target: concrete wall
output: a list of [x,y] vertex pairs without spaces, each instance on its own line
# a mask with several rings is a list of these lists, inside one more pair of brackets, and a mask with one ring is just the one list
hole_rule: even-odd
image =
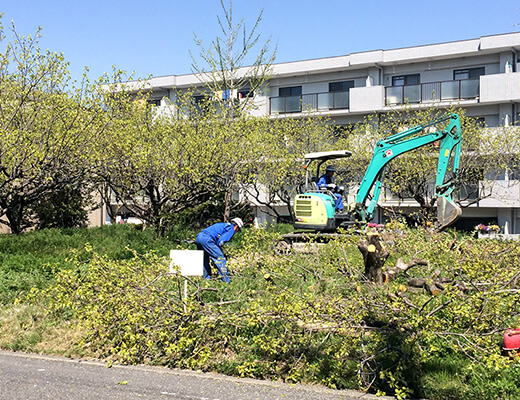
[[385,90],[383,86],[373,86],[371,87],[364,87],[354,88],[350,89],[350,111],[355,112],[369,113],[382,110],[384,106]]
[[508,73],[480,76],[480,101],[484,103],[500,103],[513,101],[520,102],[520,72]]
[[88,217],[88,221],[87,223],[88,227],[96,227],[105,225],[107,222],[106,204],[102,203],[100,194],[96,191],[93,195],[95,202],[102,205],[98,208],[89,212]]
[[487,207],[516,208],[520,208],[520,181],[494,180],[496,181],[480,182],[481,190],[485,198],[479,201],[479,207]]

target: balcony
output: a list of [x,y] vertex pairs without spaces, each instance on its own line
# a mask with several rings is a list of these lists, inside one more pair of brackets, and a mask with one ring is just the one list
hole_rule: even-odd
[[320,111],[342,109],[349,109],[350,98],[348,90],[347,92],[327,92],[321,93],[303,94],[298,96],[276,97],[271,97],[269,100],[269,114],[298,113],[304,111]]
[[468,79],[462,80],[447,81],[426,83],[412,85],[385,87],[385,102],[386,106],[410,103],[423,103],[474,99],[479,97],[480,79]]
[[481,85],[480,92],[481,90],[480,100],[481,102],[492,103],[498,103],[506,101],[512,101],[516,102],[520,100],[520,72],[513,73],[506,73],[481,76]]

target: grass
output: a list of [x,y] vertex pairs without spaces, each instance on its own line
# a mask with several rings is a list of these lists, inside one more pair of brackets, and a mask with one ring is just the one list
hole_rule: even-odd
[[75,325],[59,320],[48,318],[44,309],[38,306],[30,306],[22,304],[18,304],[2,308],[0,312],[0,348],[16,351],[22,351],[46,354],[50,354],[61,355],[75,358],[85,356],[87,351],[80,345],[83,332]]
[[95,252],[115,260],[127,259],[133,257],[133,253],[128,250],[129,248],[142,254],[153,251],[162,256],[167,256],[170,249],[177,246],[179,240],[193,234],[188,231],[181,231],[177,233],[180,237],[171,235],[161,239],[151,230],[141,231],[130,225],[114,225],[88,229],[47,229],[39,231],[34,231],[20,235],[0,235],[0,304],[10,304],[17,296],[33,287],[44,288],[53,278],[54,269],[70,268],[71,264],[69,260],[73,252],[77,252],[86,259],[88,256],[84,249],[87,244],[91,246]]

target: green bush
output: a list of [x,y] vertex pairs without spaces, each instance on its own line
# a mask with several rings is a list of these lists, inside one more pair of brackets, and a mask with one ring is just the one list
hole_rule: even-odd
[[92,186],[86,182],[82,181],[73,186],[66,186],[40,197],[36,203],[32,208],[37,229],[58,228],[71,228],[86,227],[88,219],[88,214],[87,210],[93,206],[92,193]]

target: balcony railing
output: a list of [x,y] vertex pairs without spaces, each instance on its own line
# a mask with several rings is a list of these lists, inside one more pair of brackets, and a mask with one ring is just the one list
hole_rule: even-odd
[[[477,199],[481,191],[478,183],[473,184],[469,183],[464,183],[466,184],[461,184],[453,194],[454,200],[459,201],[473,201]],[[393,192],[387,188],[384,193],[384,198],[380,201],[383,203],[391,203],[395,202],[406,203],[414,203],[415,201],[411,193],[409,192],[402,192],[398,194]],[[434,195],[434,186],[432,181],[427,194],[430,197]]]
[[330,92],[307,94],[297,96],[279,97],[270,97],[270,114],[283,113],[292,113],[301,112],[304,110],[315,111],[341,109],[349,109],[349,91],[345,92]]
[[385,89],[386,105],[390,105],[410,103],[422,103],[457,100],[472,99],[479,97],[479,79],[468,79],[466,80],[445,81],[439,82],[425,83],[413,85],[386,87]]

